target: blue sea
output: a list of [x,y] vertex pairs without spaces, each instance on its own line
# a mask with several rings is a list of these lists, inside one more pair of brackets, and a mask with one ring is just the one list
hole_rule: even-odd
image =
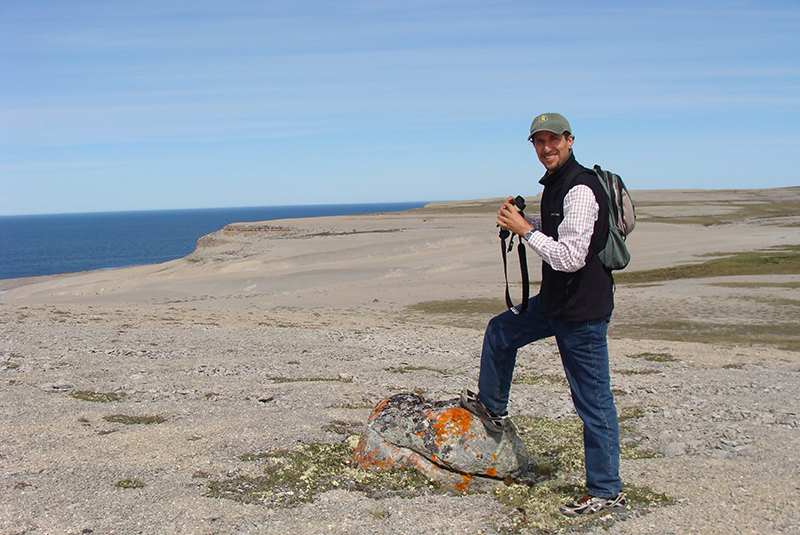
[[425,206],[425,202],[407,203],[352,204],[146,211],[46,215],[0,216],[0,279],[26,277],[122,267],[164,262],[186,256],[194,250],[198,238],[221,229],[228,224],[236,222],[264,221],[287,218],[359,214],[400,211]]

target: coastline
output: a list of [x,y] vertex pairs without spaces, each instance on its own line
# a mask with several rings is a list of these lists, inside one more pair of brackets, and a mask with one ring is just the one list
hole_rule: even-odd
[[[16,284],[0,281],[0,402],[5,440],[0,445],[1,533],[100,532],[306,533],[499,532],[522,517],[488,493],[375,498],[344,489],[330,490],[293,510],[205,496],[208,482],[263,475],[264,466],[241,457],[314,443],[343,443],[366,419],[377,402],[395,392],[419,390],[432,399],[448,399],[476,380],[483,325],[502,309],[503,276],[494,223],[495,199],[434,204],[421,209],[378,215],[320,217],[240,224],[209,234],[191,255],[162,264],[43,277]],[[717,276],[619,284],[610,334],[613,380],[619,409],[639,415],[626,421],[626,439],[653,457],[622,460],[625,481],[670,496],[675,503],[603,527],[587,527],[593,533],[730,532],[793,533],[800,524],[800,452],[800,357],[795,330],[800,318],[800,273],[721,274]],[[800,245],[799,188],[726,192],[636,192],[638,222],[629,242],[633,255],[630,273],[696,264],[745,252]],[[512,418],[574,419],[568,392],[562,385],[521,381],[512,387]],[[562,376],[553,341],[542,341],[521,351],[518,363],[521,378]],[[163,424],[127,425],[106,418],[115,415],[163,417]],[[74,397],[75,392],[118,393],[114,401],[94,402]],[[784,212],[753,211],[760,202],[773,209],[786,204]],[[143,487],[122,489],[117,482],[136,479]],[[530,262],[531,280],[538,280],[538,264]]]
[[0,279],[84,272],[89,270],[113,269],[165,262],[191,254],[199,238],[235,222],[276,220],[288,217],[310,217],[400,211],[425,205],[421,202],[378,203],[312,205],[155,210],[4,216],[0,216],[0,247],[3,251],[0,261]]

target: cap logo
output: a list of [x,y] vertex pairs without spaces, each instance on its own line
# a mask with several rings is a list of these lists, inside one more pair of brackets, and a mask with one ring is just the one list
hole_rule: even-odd
[[548,120],[548,117],[545,115],[541,115],[539,119],[539,122],[544,122]]

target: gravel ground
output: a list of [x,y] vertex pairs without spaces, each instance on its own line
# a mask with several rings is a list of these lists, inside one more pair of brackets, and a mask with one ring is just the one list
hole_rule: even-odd
[[[359,492],[331,489],[312,502],[291,509],[206,497],[207,482],[257,474],[259,466],[240,457],[310,443],[343,443],[365,421],[376,402],[398,391],[417,390],[432,399],[448,399],[477,378],[481,331],[345,313],[320,318],[293,311],[234,310],[157,305],[106,308],[86,305],[0,306],[0,407],[3,433],[0,448],[0,530],[1,534],[158,533],[500,533],[519,512],[502,505],[489,493],[370,498]],[[622,339],[611,341],[613,381],[619,410],[638,409],[623,439],[659,453],[656,457],[621,462],[624,481],[670,495],[676,504],[595,528],[598,533],[800,533],[800,354],[776,349]],[[561,384],[514,384],[510,409],[512,416],[575,417],[567,389]],[[542,341],[521,351],[517,376],[562,375],[554,344]],[[164,422],[131,425],[103,418],[113,415],[162,418]],[[76,391],[117,394],[118,401],[94,402],[74,397]],[[119,488],[123,480],[143,485],[138,488]]]
[[[190,256],[164,264],[0,282],[0,535],[42,534],[450,533],[537,533],[532,518],[557,518],[539,534],[559,530],[619,534],[800,533],[800,352],[776,348],[799,348],[800,278],[795,269],[718,273],[712,278],[620,284],[610,334],[612,381],[623,428],[623,446],[644,453],[621,461],[624,483],[671,497],[671,504],[653,508],[635,506],[631,512],[588,523],[564,523],[556,502],[520,510],[490,492],[450,494],[388,483],[357,488],[333,478],[311,501],[291,508],[213,496],[212,488],[234,482],[233,495],[264,474],[268,463],[291,462],[275,453],[300,447],[345,451],[378,401],[398,392],[416,391],[433,400],[453,399],[463,387],[476,385],[483,330],[504,290],[494,219],[495,201],[442,203],[412,212],[233,225],[201,239]],[[709,258],[759,250],[776,263],[775,251],[794,251],[800,242],[799,187],[772,190],[636,192],[638,223],[628,242],[634,258],[625,273],[706,262]],[[554,342],[544,340],[520,351],[509,410],[521,429],[531,421],[578,429]],[[332,456],[317,452],[319,460],[296,475],[296,481],[313,480]],[[582,484],[579,472],[557,475],[569,484]],[[276,497],[257,487],[251,496]],[[345,474],[347,461],[337,460],[339,473]],[[534,279],[539,264],[529,255]],[[499,493],[514,491],[499,482]]]

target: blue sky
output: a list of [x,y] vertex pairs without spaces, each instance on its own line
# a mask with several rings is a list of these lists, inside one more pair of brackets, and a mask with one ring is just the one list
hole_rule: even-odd
[[622,175],[631,189],[783,187],[800,184],[800,4],[796,1],[665,2],[405,1],[71,1],[1,0],[0,19],[0,215],[158,209],[471,199],[537,193],[543,170],[526,138],[531,119],[540,112],[558,111],[569,118],[576,136],[575,155],[586,166],[597,163]]

